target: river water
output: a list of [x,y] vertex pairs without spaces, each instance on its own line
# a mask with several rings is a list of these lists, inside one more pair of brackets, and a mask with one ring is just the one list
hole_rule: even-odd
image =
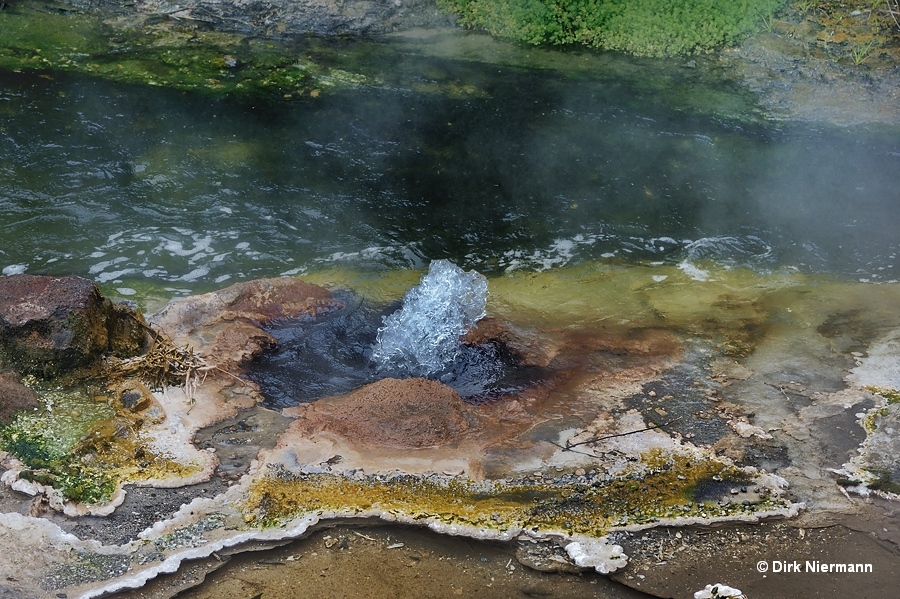
[[[369,272],[423,267],[439,257],[491,275],[517,270],[541,270],[585,262],[696,264],[705,260],[763,270],[796,269],[874,281],[900,279],[895,223],[900,221],[895,178],[900,166],[900,140],[890,133],[765,123],[754,115],[751,100],[719,72],[696,73],[692,63],[665,64],[587,53],[521,49],[467,34],[444,34],[440,38],[407,36],[372,42],[315,42],[317,50],[366,74],[366,83],[302,100],[277,98],[238,101],[54,73],[0,73],[0,267],[5,272],[75,274],[92,278],[114,296],[163,299],[251,278],[338,268]],[[296,51],[312,52],[310,41]]]

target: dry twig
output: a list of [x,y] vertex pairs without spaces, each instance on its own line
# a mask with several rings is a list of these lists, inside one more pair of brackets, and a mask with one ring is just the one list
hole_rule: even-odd
[[610,439],[648,431],[664,427],[681,419],[681,416],[661,424],[652,425],[648,427],[641,429],[616,434],[593,438],[583,441],[575,443],[571,443],[567,440],[564,450],[568,451],[575,447],[598,442]]

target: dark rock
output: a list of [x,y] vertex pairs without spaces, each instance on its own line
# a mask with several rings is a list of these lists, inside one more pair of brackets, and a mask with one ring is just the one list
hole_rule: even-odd
[[145,347],[146,335],[141,315],[125,307],[114,304],[103,296],[93,282],[77,277],[54,277],[19,274],[0,278],[0,365],[25,373],[48,377],[56,376],[75,368],[89,365],[103,355],[134,356]]
[[22,384],[18,376],[12,372],[0,372],[0,425],[9,422],[14,414],[23,410],[31,410],[39,407],[39,402],[34,392],[30,389]]
[[[439,9],[437,0],[256,0],[249,2],[234,0],[188,0],[172,2],[157,0],[138,0],[127,5],[140,14],[173,18],[186,23],[202,23],[213,28],[266,37],[286,37],[298,34],[340,35],[345,34],[381,34],[421,27],[452,26],[456,18]],[[121,10],[122,4],[101,0],[65,0],[67,4],[83,8],[106,11]]]

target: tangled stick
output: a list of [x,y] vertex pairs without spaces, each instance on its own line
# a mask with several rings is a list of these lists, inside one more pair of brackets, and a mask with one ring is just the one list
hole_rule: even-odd
[[148,384],[151,389],[160,390],[170,386],[182,388],[193,406],[194,400],[194,393],[204,382],[210,372],[215,371],[228,376],[246,385],[247,381],[217,366],[211,365],[190,347],[178,345],[163,333],[135,318],[136,322],[145,330],[151,339],[150,346],[144,354],[124,359],[109,357],[105,360],[102,375],[108,380],[119,380],[129,378],[137,378]]

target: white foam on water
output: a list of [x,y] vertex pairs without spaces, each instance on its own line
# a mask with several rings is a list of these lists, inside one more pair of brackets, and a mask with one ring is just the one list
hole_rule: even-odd
[[204,277],[211,271],[208,267],[203,266],[196,268],[190,272],[178,278],[177,280],[182,281],[195,281]]
[[404,246],[375,246],[367,247],[357,251],[349,252],[338,251],[314,261],[321,263],[330,263],[334,262],[345,263],[376,263],[382,265],[386,264],[392,267],[421,268],[425,263],[414,246],[402,245]]
[[[93,265],[89,269],[89,273],[93,275],[105,271],[108,267],[126,262],[128,258],[124,256],[120,256],[109,260],[103,261]],[[97,257],[92,255],[91,257]]]
[[24,273],[27,269],[27,265],[23,264],[15,264],[6,266],[2,270],[2,274],[7,276],[16,274],[20,274]]
[[[212,241],[212,237],[207,236],[203,237],[193,237],[194,247],[186,248],[182,242],[175,240],[166,240],[161,243],[161,248],[172,255],[179,256],[193,256],[199,253],[205,253],[209,251]],[[177,231],[183,234],[183,231]]]
[[750,235],[742,237],[728,236],[705,237],[685,243],[683,251],[687,259],[692,260],[708,259],[724,263],[744,263],[748,261],[758,263],[770,259],[773,253],[773,247],[757,236]]
[[505,271],[510,272],[525,268],[533,269],[540,272],[553,268],[567,265],[575,260],[582,249],[592,246],[599,240],[607,239],[607,235],[592,235],[578,234],[570,238],[557,238],[545,249],[538,249],[529,253],[522,250],[509,250],[503,254],[501,261],[505,266]]
[[684,259],[677,267],[692,279],[696,281],[710,281],[710,275],[709,271],[699,268],[687,259]]
[[103,283],[120,280],[123,277],[134,274],[137,270],[130,268],[115,271],[105,272],[95,277],[95,281],[99,283]]

